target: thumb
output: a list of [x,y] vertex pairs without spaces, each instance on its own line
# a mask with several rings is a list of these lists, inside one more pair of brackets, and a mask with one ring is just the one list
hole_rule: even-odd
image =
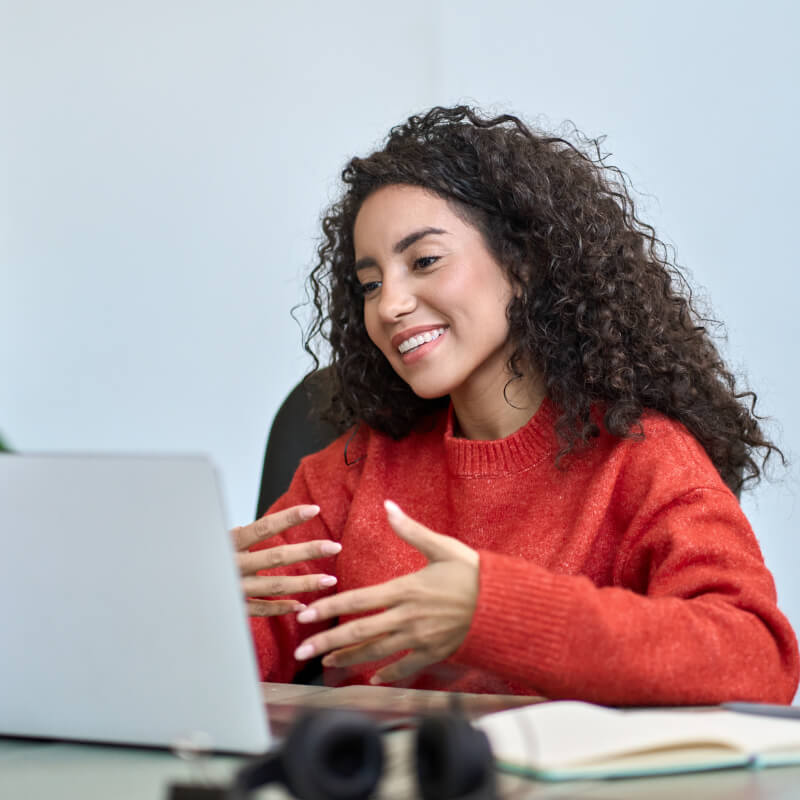
[[478,553],[463,543],[451,537],[436,533],[407,515],[392,500],[385,500],[384,505],[389,523],[399,537],[418,550],[431,562],[450,560],[466,561],[477,566],[478,560]]

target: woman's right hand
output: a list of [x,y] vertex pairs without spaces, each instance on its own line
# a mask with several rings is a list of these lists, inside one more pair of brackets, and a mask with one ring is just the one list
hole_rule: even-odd
[[235,528],[231,531],[241,577],[241,587],[247,599],[248,614],[252,616],[274,616],[298,611],[306,607],[294,599],[263,600],[250,598],[279,596],[326,589],[336,584],[336,577],[325,574],[308,574],[296,576],[274,576],[256,575],[258,571],[272,569],[303,561],[329,557],[341,551],[341,545],[330,540],[318,540],[284,545],[248,552],[251,546],[312,518],[320,512],[317,505],[298,505],[267,515],[248,525]]

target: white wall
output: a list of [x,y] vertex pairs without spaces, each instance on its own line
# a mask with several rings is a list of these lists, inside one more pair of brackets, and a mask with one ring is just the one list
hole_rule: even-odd
[[433,37],[415,22],[426,6],[419,0],[364,20],[362,3],[168,2],[107,3],[102,0],[0,0],[0,49],[3,110],[0,137],[6,192],[0,225],[3,235],[0,336],[0,430],[15,448],[211,452],[224,475],[232,522],[252,520],[267,428],[283,396],[307,368],[298,329],[288,310],[302,298],[302,278],[314,252],[318,218],[348,154],[371,147],[396,120],[431,101]]
[[[411,111],[465,99],[558,124],[568,117],[591,135],[608,134],[606,146],[644,194],[645,209],[727,324],[730,361],[748,374],[788,456],[800,459],[800,428],[793,402],[798,392],[798,267],[795,242],[798,216],[798,5],[792,2],[658,2],[651,0],[555,3],[502,0],[491,5],[475,0],[405,0],[403,4],[184,0],[111,3],[94,0],[0,0],[0,300],[0,430],[18,450],[208,451],[222,469],[232,523],[252,518],[266,430],[281,399],[307,365],[289,308],[302,298],[302,277],[313,256],[318,219],[347,157],[367,150]],[[778,581],[781,602],[800,629],[800,589],[794,579],[800,472],[793,466],[743,501]]]

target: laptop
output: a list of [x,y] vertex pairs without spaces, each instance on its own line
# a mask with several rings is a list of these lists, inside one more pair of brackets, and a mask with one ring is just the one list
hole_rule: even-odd
[[218,752],[262,754],[272,742],[259,685],[255,658],[216,475],[212,464],[203,457],[1,455],[0,460],[0,735],[87,741],[179,749],[192,742]]

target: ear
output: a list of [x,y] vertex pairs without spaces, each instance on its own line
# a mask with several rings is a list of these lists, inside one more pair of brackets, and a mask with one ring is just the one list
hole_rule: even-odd
[[527,263],[517,264],[510,267],[505,267],[507,276],[512,288],[513,301],[521,301],[524,307],[528,305],[531,294],[532,283],[535,281],[533,266]]

